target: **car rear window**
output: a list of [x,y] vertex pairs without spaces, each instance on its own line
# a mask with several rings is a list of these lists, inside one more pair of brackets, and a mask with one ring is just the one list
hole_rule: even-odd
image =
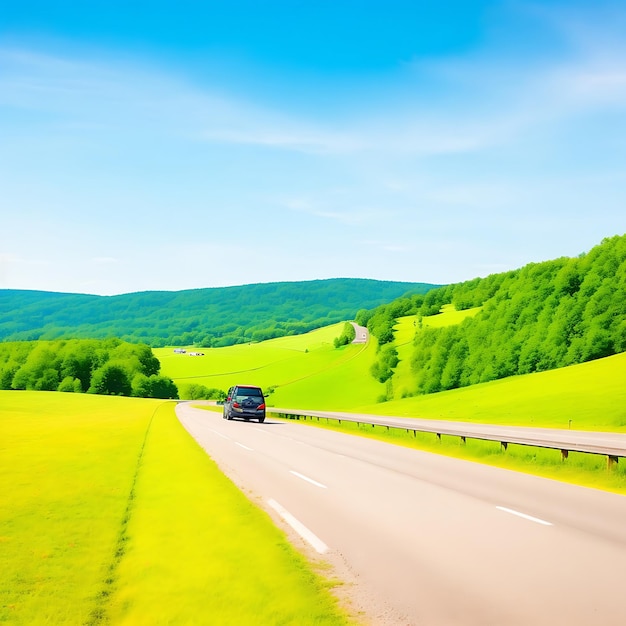
[[262,393],[261,389],[257,388],[249,388],[241,387],[237,389],[236,395],[241,396],[251,396],[262,397]]

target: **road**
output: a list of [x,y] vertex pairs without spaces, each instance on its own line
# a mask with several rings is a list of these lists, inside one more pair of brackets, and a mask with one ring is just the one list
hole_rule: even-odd
[[566,429],[506,426],[452,421],[353,413],[349,412],[311,411],[299,409],[272,408],[267,410],[275,414],[316,416],[321,418],[340,419],[364,423],[394,426],[403,429],[415,428],[419,431],[434,432],[458,436],[464,436],[497,441],[515,442],[526,445],[583,451],[592,451],[596,453],[626,457],[626,434],[622,433],[582,431]]
[[357,344],[363,343],[367,343],[369,339],[369,332],[367,328],[359,325],[352,321],[351,323],[355,331],[355,337],[352,343]]
[[623,600],[623,565],[626,561],[626,501],[625,497],[395,446],[391,444],[271,419],[262,424],[223,420],[220,414],[181,404],[177,407],[178,418],[222,469],[254,501],[267,510],[288,533],[299,548],[332,564],[343,580],[354,607],[367,615],[366,623],[378,625],[472,626],[549,625],[588,626],[601,623],[626,624],[626,605]]

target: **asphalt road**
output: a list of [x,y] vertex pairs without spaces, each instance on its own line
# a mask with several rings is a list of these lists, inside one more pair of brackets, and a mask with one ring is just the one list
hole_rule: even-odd
[[620,433],[583,431],[564,429],[506,426],[419,418],[386,416],[345,412],[313,411],[272,407],[268,411],[276,414],[317,416],[333,419],[343,419],[357,422],[396,426],[403,429],[410,428],[443,434],[460,435],[498,441],[516,442],[528,445],[584,451],[593,451],[599,454],[626,456],[626,434]]
[[366,613],[369,624],[478,625],[583,626],[626,623],[623,574],[626,561],[626,498],[620,496],[412,450],[385,443],[268,418],[264,424],[222,420],[221,414],[181,404],[177,408],[178,418],[217,463],[250,498],[266,509],[289,534],[298,548],[330,563],[344,580],[354,607]]

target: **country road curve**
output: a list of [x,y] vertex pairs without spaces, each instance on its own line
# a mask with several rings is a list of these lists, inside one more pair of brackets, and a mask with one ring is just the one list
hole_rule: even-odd
[[255,503],[266,509],[302,551],[330,563],[344,580],[354,607],[365,614],[364,623],[378,625],[472,626],[545,625],[588,626],[601,623],[626,624],[626,604],[623,599],[623,565],[626,561],[626,497],[400,447],[391,444],[269,418],[262,424],[223,420],[220,413],[195,408],[187,402],[176,406],[179,420],[221,468]]

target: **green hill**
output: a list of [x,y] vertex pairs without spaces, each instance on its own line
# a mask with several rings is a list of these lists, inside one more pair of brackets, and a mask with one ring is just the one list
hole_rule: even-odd
[[[431,290],[427,294],[404,297],[369,311],[360,311],[356,320],[366,325],[381,345],[374,371],[379,380],[387,383],[387,399],[438,392],[523,374],[545,371],[598,359],[626,351],[626,236],[615,236],[577,257],[530,264],[520,269]],[[446,305],[461,315],[465,310],[473,313],[453,324],[423,324],[424,317],[436,314]],[[413,328],[397,337],[395,327],[399,319],[411,315]],[[401,354],[404,365],[397,364]]]
[[374,403],[384,392],[384,387],[368,373],[376,354],[376,341],[365,344],[351,344],[334,349],[333,340],[344,330],[341,323],[297,336],[284,337],[262,342],[207,350],[201,358],[176,353],[170,348],[156,348],[154,353],[161,363],[161,372],[174,380],[180,391],[181,398],[190,398],[189,385],[199,385],[224,391],[234,384],[256,384],[273,393],[270,403],[274,405],[332,409],[348,409],[354,406],[355,399],[362,403]]
[[[163,348],[153,350],[161,363],[161,372],[176,382],[184,399],[187,385],[198,384],[224,390],[236,383],[258,384],[271,391],[268,406],[324,410],[342,410],[408,417],[416,417],[526,426],[535,426],[591,430],[626,431],[626,388],[624,374],[626,370],[626,353],[549,371],[510,377],[465,388],[383,402],[376,402],[385,392],[385,384],[377,381],[368,373],[376,356],[376,340],[364,345],[354,344],[335,349],[332,341],[341,331],[342,325],[338,324],[296,337],[286,337],[256,344],[233,346],[207,351],[204,357],[191,357]],[[424,319],[425,326],[434,321],[440,324],[447,318],[452,325],[455,321],[455,311]],[[398,327],[398,332],[408,325],[409,318],[403,318]]]
[[408,293],[425,293],[437,285],[418,283],[339,278],[324,280],[273,283],[168,292],[143,292],[113,296],[105,296],[13,290],[0,290],[0,341],[12,341],[67,338],[88,338],[101,339],[115,337],[126,341],[156,346],[173,345],[224,346],[301,333],[347,319],[353,319],[359,309],[370,309]]

